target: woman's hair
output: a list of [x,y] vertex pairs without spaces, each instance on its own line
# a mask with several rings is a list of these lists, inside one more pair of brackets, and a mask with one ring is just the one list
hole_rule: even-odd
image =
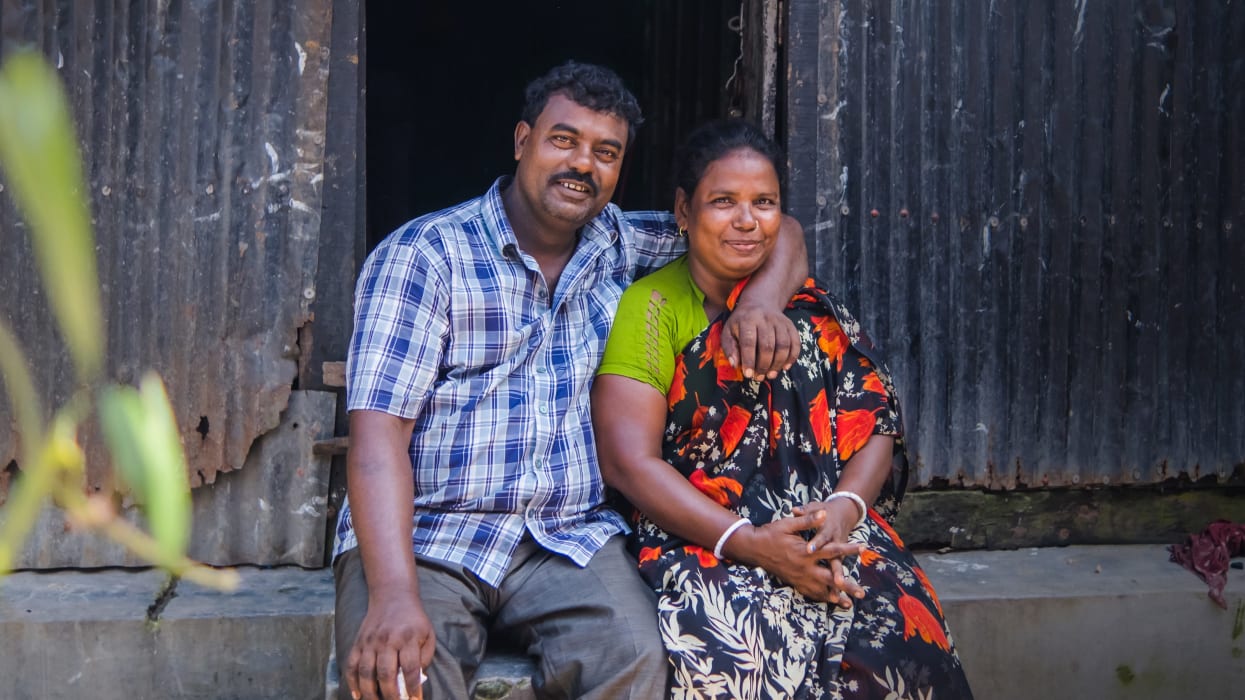
[[631,149],[636,130],[643,122],[641,110],[635,98],[615,72],[602,66],[568,61],[528,84],[525,90],[525,102],[521,115],[523,121],[533,127],[552,95],[561,93],[577,104],[595,111],[616,115],[628,122],[628,136],[627,149]]
[[783,185],[783,155],[781,149],[757,127],[749,122],[734,117],[707,122],[693,130],[676,153],[672,175],[674,184],[690,197],[710,164],[728,153],[741,148],[747,148],[755,151],[770,161],[779,179],[780,189]]

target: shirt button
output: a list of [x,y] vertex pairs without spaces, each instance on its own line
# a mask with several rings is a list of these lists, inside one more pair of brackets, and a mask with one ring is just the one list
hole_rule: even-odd
[[548,413],[548,409],[547,405],[543,404],[541,404],[538,408],[539,412],[542,414],[546,414]]
[[536,368],[536,372],[539,374],[543,374],[547,373],[547,369],[545,367],[541,366]]

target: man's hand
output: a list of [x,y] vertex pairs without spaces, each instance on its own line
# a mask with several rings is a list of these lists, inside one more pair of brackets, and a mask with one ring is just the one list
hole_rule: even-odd
[[422,698],[421,670],[431,663],[435,647],[435,638],[432,626],[418,598],[418,590],[409,590],[391,594],[371,595],[368,609],[346,663],[345,676],[353,698],[357,700],[399,700],[398,673],[401,667],[410,698]]
[[773,379],[782,371],[790,368],[797,358],[800,348],[799,334],[793,323],[779,310],[752,303],[746,303],[742,298],[724,324],[721,341],[723,351],[733,366],[742,368],[745,377],[758,379],[763,376]]
[[741,368],[745,377],[758,379],[762,376],[772,379],[795,362],[800,350],[800,337],[793,323],[785,317],[784,311],[792,295],[804,285],[809,273],[807,254],[802,227],[795,218],[784,214],[773,250],[769,258],[752,277],[740,295],[734,310],[723,328],[722,349],[733,366]]

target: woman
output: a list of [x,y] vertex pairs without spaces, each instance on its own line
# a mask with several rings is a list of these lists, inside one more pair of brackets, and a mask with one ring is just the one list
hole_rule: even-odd
[[930,583],[884,518],[893,514],[906,479],[899,410],[888,374],[867,337],[839,302],[809,282],[792,300],[788,313],[803,338],[799,362],[774,379],[748,380],[724,358],[719,342],[721,325],[741,287],[771,251],[781,217],[778,149],[754,127],[737,119],[706,124],[691,135],[678,160],[675,214],[689,241],[689,254],[634,284],[624,293],[593,391],[594,426],[605,480],[635,507],[634,544],[642,574],[658,593],[660,628],[673,666],[673,698],[972,698]]

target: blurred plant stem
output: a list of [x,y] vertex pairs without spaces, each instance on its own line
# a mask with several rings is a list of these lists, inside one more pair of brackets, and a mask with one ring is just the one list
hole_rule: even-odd
[[[187,580],[222,589],[235,588],[239,576],[233,570],[217,570],[192,561],[185,556],[190,530],[191,507],[186,461],[174,415],[162,381],[152,371],[143,376],[139,388],[102,382],[104,335],[94,244],[79,155],[67,100],[57,74],[37,53],[17,52],[6,56],[0,67],[0,165],[9,181],[11,195],[29,224],[34,257],[50,307],[74,364],[78,389],[64,406],[58,408],[45,426],[43,406],[18,339],[0,319],[0,373],[21,438],[20,474],[0,512],[0,577],[10,572],[47,499],[63,510],[72,525],[104,534],[136,555]],[[86,457],[78,442],[79,428],[94,415],[99,421],[119,484],[126,486],[142,509],[150,534],[118,516],[109,497],[85,495]]]

